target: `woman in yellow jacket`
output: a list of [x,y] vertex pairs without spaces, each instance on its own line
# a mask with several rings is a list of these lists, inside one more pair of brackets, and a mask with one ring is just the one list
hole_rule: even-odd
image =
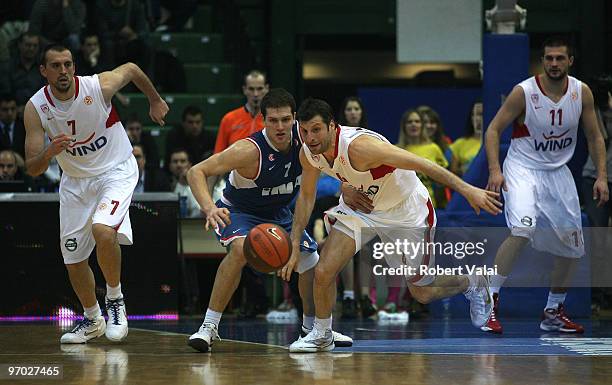
[[465,135],[454,142],[450,146],[452,154],[451,171],[459,176],[463,176],[468,169],[472,161],[479,151],[482,143],[483,119],[483,106],[482,102],[478,101],[473,104],[466,124]]
[[[400,130],[399,139],[397,145],[402,148],[419,156],[429,160],[445,168],[449,165],[440,147],[429,139],[423,127],[423,116],[414,109],[409,109],[403,115],[400,124]],[[437,202],[441,199],[436,199],[436,195],[434,189],[434,182],[428,177],[419,173],[419,178],[428,189],[434,207],[439,208],[441,202]]]

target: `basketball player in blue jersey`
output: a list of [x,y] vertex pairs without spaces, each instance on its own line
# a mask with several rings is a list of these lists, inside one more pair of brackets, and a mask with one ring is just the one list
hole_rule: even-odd
[[[299,159],[299,152],[302,144],[295,120],[296,105],[293,96],[283,89],[272,89],[263,99],[261,105],[265,128],[248,138],[238,141],[222,152],[214,155],[191,168],[187,175],[188,181],[205,217],[205,229],[214,228],[221,243],[228,248],[228,253],[221,263],[217,272],[209,304],[203,323],[197,332],[189,338],[188,344],[198,351],[208,352],[218,335],[218,326],[223,312],[240,282],[241,272],[246,263],[243,251],[244,240],[251,228],[262,223],[276,223],[291,232],[292,216],[288,206],[297,194],[301,180],[302,170]],[[304,316],[302,334],[306,335],[312,328],[314,320],[313,282],[314,268],[318,261],[317,243],[303,230],[299,247],[301,258],[295,269],[299,274],[299,291],[303,302]],[[215,204],[211,199],[207,178],[228,173],[222,198]],[[352,338],[333,332],[338,346],[352,346]]]

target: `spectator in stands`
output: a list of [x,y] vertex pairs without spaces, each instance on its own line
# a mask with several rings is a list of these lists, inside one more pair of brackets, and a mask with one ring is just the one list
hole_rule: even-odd
[[[24,162],[13,150],[2,150],[0,153],[0,192],[17,192],[36,191],[34,182],[31,177],[24,173]],[[17,182],[23,182],[21,183],[15,183]]]
[[151,66],[152,50],[148,43],[148,29],[144,6],[141,1],[129,0],[96,0],[96,31],[102,42],[102,50],[109,54],[111,65],[122,64],[126,62],[133,62],[138,65],[147,73],[151,73]]
[[166,175],[158,168],[146,167],[147,162],[146,153],[143,146],[139,144],[133,144],[133,154],[137,162],[139,173],[139,180],[134,191],[138,193],[147,192],[158,192],[171,191],[170,187],[170,183]]
[[478,101],[473,104],[466,122],[464,136],[460,138],[450,145],[450,149],[452,153],[451,171],[460,176],[464,175],[468,169],[472,161],[479,151],[482,143],[483,119],[483,106],[482,102]]
[[188,152],[184,149],[176,148],[170,154],[170,159],[169,168],[172,180],[171,183],[171,191],[177,194],[181,197],[181,205],[180,209],[181,213],[181,217],[187,217],[191,218],[196,217],[201,217],[200,207],[192,193],[186,178],[186,173],[192,165]]
[[417,111],[423,118],[423,127],[428,138],[442,149],[445,154],[452,141],[445,133],[443,125],[440,116],[434,109],[429,106],[424,105],[418,107]]
[[[422,115],[418,113],[416,109],[410,109],[403,114],[401,119],[399,140],[397,144],[400,147],[421,157],[429,160],[445,168],[449,165],[440,147],[429,139],[426,134],[423,124],[423,119]],[[433,188],[433,181],[428,177],[419,173],[419,177],[428,190],[434,206],[438,208]]]
[[[612,189],[612,82],[612,78],[606,77],[595,79],[592,85],[593,94],[596,108],[595,107],[598,122],[606,143],[607,150],[606,157],[606,162],[608,177],[608,186]],[[598,201],[593,199],[593,186],[597,177],[596,168],[590,154],[582,172],[582,192],[584,209],[589,219],[590,225],[594,227],[608,227],[612,216],[612,203],[610,200],[600,207],[597,206]]]
[[19,174],[18,161],[15,152],[11,150],[2,150],[0,153],[0,180],[5,181],[9,181],[19,179]]
[[246,104],[225,114],[221,121],[218,132],[214,149],[214,153],[221,152],[238,140],[243,139],[264,128],[263,118],[260,112],[260,107],[261,101],[268,91],[269,87],[265,74],[256,70],[251,70],[244,78],[244,83],[242,90],[246,98]]
[[182,122],[180,126],[175,126],[168,134],[166,141],[166,154],[165,164],[169,164],[170,158],[170,152],[178,148],[182,148],[188,152],[190,159],[199,162],[207,158],[211,153],[213,149],[214,137],[215,135],[203,129],[203,114],[200,108],[193,106],[187,106],[182,113]]
[[124,125],[127,134],[131,144],[133,145],[139,145],[142,147],[147,159],[147,169],[156,169],[160,168],[160,159],[157,146],[154,139],[149,132],[143,131],[142,123],[136,115],[131,115],[126,121]]
[[367,115],[362,103],[361,99],[355,96],[349,96],[343,100],[339,113],[338,112],[339,119],[338,124],[346,126],[368,128]]
[[40,40],[39,36],[29,32],[21,35],[18,41],[18,54],[11,58],[9,65],[9,77],[10,91],[16,98],[17,105],[22,109],[32,95],[42,87],[45,83],[44,79],[41,75],[37,64],[38,56],[40,49]]
[[30,19],[29,32],[41,36],[46,40],[45,44],[53,42],[66,44],[72,50],[76,52],[80,45],[80,40],[79,35],[86,17],[86,8],[84,4],[81,0],[38,0],[34,3]]
[[111,65],[108,61],[108,57],[102,55],[101,48],[98,36],[95,34],[83,34],[83,36],[79,53],[75,55],[75,63],[77,75],[88,76],[98,74],[111,69]]
[[14,150],[22,159],[25,155],[24,151],[25,137],[25,128],[22,120],[17,118],[17,104],[15,98],[10,95],[0,95],[0,150]]
[[[152,17],[156,26],[156,32],[178,32],[182,31],[187,21],[195,12],[197,8],[198,2],[197,0],[150,0]],[[166,19],[162,20],[161,7],[168,11],[169,15]]]

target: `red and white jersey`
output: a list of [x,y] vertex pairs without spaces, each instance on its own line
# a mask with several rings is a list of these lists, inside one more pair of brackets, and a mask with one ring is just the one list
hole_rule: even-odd
[[426,193],[426,189],[422,184],[414,171],[399,169],[385,165],[366,171],[355,170],[350,163],[348,152],[349,146],[353,140],[362,135],[370,135],[382,141],[389,142],[384,136],[363,128],[340,126],[338,124],[333,165],[331,167],[323,155],[312,154],[306,144],[303,145],[306,157],[312,166],[333,177],[352,186],[357,189],[366,193],[373,202],[374,210],[387,210],[410,197],[415,189],[422,188]]
[[549,98],[544,91],[537,76],[519,83],[525,94],[525,119],[522,125],[515,122],[507,158],[516,161],[527,168],[549,170],[564,166],[572,157],[576,146],[578,126],[582,111],[582,82],[573,77],[569,76],[564,96],[556,103]]
[[132,156],[132,147],[122,124],[114,107],[105,103],[97,74],[92,76],[74,76],[75,94],[74,99],[68,109],[64,111],[56,107],[55,99],[52,95],[48,85],[42,88],[30,99],[37,111],[46,134],[51,138],[60,134],[64,133],[72,137],[72,142],[68,149],[56,156],[58,163],[67,175],[78,178],[96,176],[114,167]]

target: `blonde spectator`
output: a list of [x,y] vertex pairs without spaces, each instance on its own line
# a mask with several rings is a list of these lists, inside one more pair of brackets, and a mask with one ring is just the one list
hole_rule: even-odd
[[[414,109],[412,109],[405,112],[402,117],[400,124],[400,130],[398,146],[406,150],[431,161],[445,168],[449,165],[441,148],[427,137],[426,133],[423,127],[423,116]],[[419,174],[419,177],[428,190],[435,208],[443,207],[445,205],[443,190],[437,194],[434,193],[435,188],[433,180],[425,175]]]

